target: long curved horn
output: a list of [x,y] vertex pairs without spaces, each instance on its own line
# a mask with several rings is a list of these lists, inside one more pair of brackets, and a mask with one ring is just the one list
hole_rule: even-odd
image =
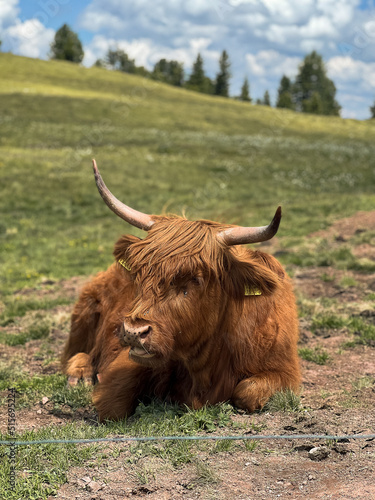
[[109,208],[118,216],[130,224],[138,228],[146,231],[150,230],[154,222],[150,216],[129,207],[118,200],[109,190],[106,186],[98,170],[95,159],[93,159],[93,168],[97,187],[102,198]]
[[258,227],[235,227],[227,229],[218,233],[218,238],[223,240],[229,246],[233,245],[255,243],[269,240],[277,233],[281,218],[281,207],[279,206],[276,211],[274,218],[268,226]]

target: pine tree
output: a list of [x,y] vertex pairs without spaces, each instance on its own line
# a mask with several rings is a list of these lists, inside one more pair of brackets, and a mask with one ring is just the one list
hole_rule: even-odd
[[71,30],[67,24],[64,24],[56,33],[53,41],[51,45],[51,59],[64,60],[76,63],[80,63],[84,56],[84,52],[80,41],[77,34]]
[[373,119],[375,119],[375,100],[373,106],[370,107],[371,117]]
[[193,65],[192,72],[190,76],[185,85],[188,89],[208,94],[213,94],[214,90],[214,85],[209,77],[206,76],[204,70],[204,65],[202,56],[198,52],[197,58]]
[[204,83],[205,75],[203,67],[203,60],[199,52],[197,58],[193,65],[192,72],[189,78],[186,83],[188,88],[195,90],[202,91]]
[[292,99],[292,83],[290,79],[284,75],[281,80],[280,83],[276,105],[279,108],[283,108],[294,109],[294,105]]
[[266,90],[264,94],[263,101],[263,105],[271,106],[270,97],[268,90]]
[[249,84],[248,79],[249,78],[245,77],[244,82],[241,89],[240,100],[247,102],[251,102],[251,100],[249,92]]
[[229,80],[231,76],[230,69],[230,64],[229,57],[226,51],[223,49],[219,62],[219,73],[217,74],[215,88],[215,95],[217,95],[225,97],[229,97]]
[[[330,115],[339,115],[341,107],[335,99],[336,88],[332,80],[327,77],[325,67],[321,56],[315,50],[312,53],[307,55],[300,66],[298,74],[292,90],[292,98],[296,105],[296,109],[300,111],[319,114]],[[320,95],[318,99],[316,94]]]

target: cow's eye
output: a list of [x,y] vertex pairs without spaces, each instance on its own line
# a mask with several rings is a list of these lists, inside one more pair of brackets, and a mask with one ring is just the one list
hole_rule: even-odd
[[186,296],[188,295],[188,292],[185,288],[183,291],[183,295]]

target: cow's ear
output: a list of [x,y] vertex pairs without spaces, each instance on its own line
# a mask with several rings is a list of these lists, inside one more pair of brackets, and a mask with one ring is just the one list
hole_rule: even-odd
[[271,295],[275,290],[279,284],[282,278],[276,270],[272,269],[257,259],[246,260],[246,261],[236,259],[230,266],[225,280],[224,287],[229,295],[237,299],[241,299],[248,295]]
[[135,236],[131,235],[122,235],[118,240],[115,245],[114,249],[113,254],[116,260],[124,259],[128,249],[130,245],[131,245],[140,241],[141,239]]

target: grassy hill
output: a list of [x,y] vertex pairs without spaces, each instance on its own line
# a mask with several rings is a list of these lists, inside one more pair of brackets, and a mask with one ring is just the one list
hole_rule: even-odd
[[63,62],[41,61],[0,53],[0,203],[1,207],[0,232],[0,279],[2,291],[6,293],[37,282],[44,277],[57,278],[93,273],[110,263],[113,243],[121,233],[136,231],[116,218],[101,201],[94,184],[90,158],[95,157],[106,182],[117,197],[136,208],[149,213],[173,212],[179,214],[184,211],[190,218],[208,218],[233,223],[261,226],[270,220],[278,203],[283,205],[284,213],[280,236],[286,238],[300,237],[326,226],[336,218],[375,208],[375,121],[362,122],[307,115],[198,94],[134,76],[95,68],[87,69]]
[[[113,436],[233,435],[274,434],[353,434],[371,429],[374,418],[374,387],[373,349],[375,345],[374,306],[375,176],[375,123],[306,115],[197,94],[136,77],[95,68],[88,69],[61,62],[46,62],[0,53],[0,441],[6,438],[8,417],[7,395],[9,386],[16,388],[16,432],[20,440],[98,438]],[[171,212],[241,224],[260,225],[268,223],[279,203],[283,206],[284,216],[275,247],[294,280],[301,321],[300,357],[306,381],[301,398],[289,393],[278,393],[264,411],[245,416],[227,403],[195,411],[156,402],[138,407],[135,415],[121,422],[98,424],[91,400],[91,388],[81,385],[67,390],[59,359],[68,333],[72,305],[85,278],[61,279],[93,273],[109,265],[114,241],[123,232],[141,232],[127,225],[108,210],[96,190],[90,158],[95,157],[106,182],[116,196],[140,210],[151,213]],[[171,441],[160,443],[43,444],[17,447],[15,492],[9,490],[10,464],[9,449],[0,444],[0,498],[90,498],[101,487],[105,498],[122,498],[127,491],[133,497],[163,497],[238,498],[239,492],[270,492],[270,497],[320,492],[343,487],[368,493],[371,479],[366,475],[375,457],[369,439],[363,449],[353,442],[328,444],[331,455],[326,459],[315,463],[290,442],[218,441]],[[359,210],[373,210],[371,214],[359,214],[338,223],[312,239],[305,236]],[[308,439],[306,450],[322,442]],[[336,485],[332,471],[341,479]]]

